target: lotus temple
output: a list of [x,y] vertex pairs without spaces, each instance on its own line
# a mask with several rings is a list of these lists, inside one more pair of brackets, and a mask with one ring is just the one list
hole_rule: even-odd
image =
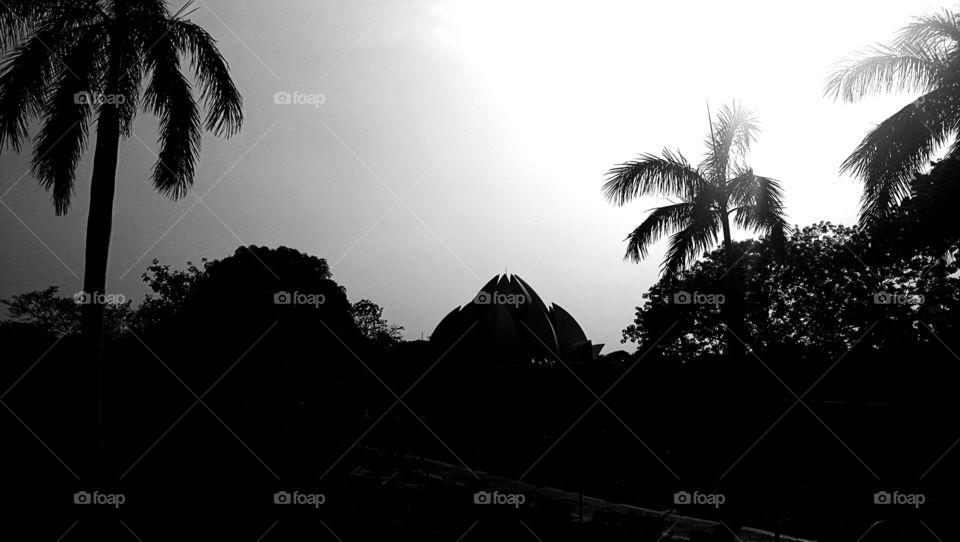
[[531,287],[517,275],[502,274],[494,277],[465,305],[455,308],[439,323],[430,337],[431,346],[460,358],[469,358],[488,363],[554,363],[558,361],[565,363],[589,363],[596,360],[603,346],[588,340],[579,324],[568,312],[555,303],[548,307]]

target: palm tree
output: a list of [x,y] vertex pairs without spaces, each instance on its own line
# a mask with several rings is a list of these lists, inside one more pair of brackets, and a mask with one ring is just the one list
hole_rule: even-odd
[[[242,100],[214,39],[202,28],[184,17],[186,7],[172,14],[165,0],[3,0],[0,4],[0,49],[7,55],[0,69],[0,148],[8,146],[19,152],[28,134],[28,122],[35,117],[43,121],[33,147],[32,171],[43,187],[51,192],[57,216],[67,213],[75,187],[76,169],[87,147],[89,124],[96,114],[97,132],[91,183],[83,288],[84,292],[102,294],[105,289],[120,139],[130,137],[134,116],[141,105],[159,118],[159,155],[151,176],[155,189],[174,199],[184,196],[192,185],[203,129],[228,137],[238,132],[242,124]],[[100,371],[102,364],[103,306],[96,295],[83,307],[81,329],[85,350]],[[202,116],[189,79],[181,70],[181,56],[190,56],[194,79],[207,114]]]
[[945,10],[918,17],[904,27],[891,42],[863,50],[837,66],[826,85],[826,95],[847,102],[856,102],[869,95],[898,92],[914,92],[922,95],[885,120],[868,133],[860,144],[842,165],[842,171],[852,173],[864,182],[864,191],[861,199],[860,222],[865,225],[881,220],[888,215],[896,204],[909,194],[910,182],[914,174],[928,165],[931,158],[945,144],[949,144],[949,158],[960,158],[960,140],[957,135],[960,124],[960,14]]
[[[625,238],[628,243],[625,258],[638,263],[648,256],[649,247],[665,235],[671,234],[662,269],[664,274],[680,272],[701,255],[713,249],[722,234],[727,276],[736,263],[733,259],[731,229],[735,226],[770,236],[775,245],[781,246],[788,227],[785,218],[782,189],[777,180],[757,175],[745,163],[746,155],[759,130],[752,113],[735,102],[730,106],[723,106],[716,120],[710,119],[711,132],[706,139],[707,151],[704,160],[695,167],[681,154],[665,149],[661,156],[643,153],[638,159],[618,165],[609,171],[603,189],[606,198],[619,207],[641,196],[675,197],[680,201],[652,209],[647,218]],[[745,341],[745,326],[742,315],[738,315],[739,296],[728,280],[724,280],[728,304],[724,305],[732,331]]]

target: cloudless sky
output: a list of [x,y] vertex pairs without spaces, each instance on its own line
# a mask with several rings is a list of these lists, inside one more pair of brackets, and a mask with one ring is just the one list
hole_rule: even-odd
[[[859,48],[887,39],[912,16],[950,4],[920,0],[842,0],[787,3],[764,1],[689,1],[369,0],[197,0],[192,18],[217,38],[246,101],[244,132],[228,141],[206,136],[193,194],[173,203],[154,192],[148,180],[156,149],[156,120],[143,114],[121,149],[108,289],[139,300],[146,291],[140,277],[153,258],[182,269],[186,262],[226,257],[242,244],[285,245],[326,259],[353,302],[366,297],[382,305],[389,321],[405,326],[408,338],[427,337],[446,312],[468,301],[490,277],[505,270],[521,275],[546,301],[563,305],[607,352],[620,348],[620,330],[630,323],[642,294],[659,276],[662,244],[640,265],[624,262],[624,238],[659,201],[650,198],[617,209],[603,200],[600,189],[606,170],[641,153],[679,148],[690,160],[699,160],[708,124],[706,109],[737,98],[756,111],[764,129],[749,161],[757,172],[783,181],[791,223],[804,225],[823,220],[849,224],[855,221],[861,186],[837,170],[869,128],[907,103],[912,96],[881,97],[850,106],[823,97],[824,82],[833,64]],[[4,150],[0,161],[0,297],[57,284],[65,296],[80,290],[92,151],[79,169],[76,195],[69,215],[55,218],[50,199],[29,173],[29,157]],[[314,104],[275,104],[278,91],[314,96]]]

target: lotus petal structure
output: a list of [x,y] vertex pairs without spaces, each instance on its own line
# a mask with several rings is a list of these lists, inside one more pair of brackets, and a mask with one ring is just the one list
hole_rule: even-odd
[[473,358],[495,363],[561,362],[588,363],[596,360],[603,345],[595,345],[587,339],[581,327],[567,311],[555,304],[548,307],[531,287],[517,275],[504,274],[493,277],[467,304],[452,310],[437,326],[430,338],[431,345],[450,355]]

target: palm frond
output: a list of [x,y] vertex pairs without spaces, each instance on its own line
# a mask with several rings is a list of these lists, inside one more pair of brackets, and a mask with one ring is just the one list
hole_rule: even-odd
[[97,92],[97,66],[105,39],[103,33],[93,30],[84,35],[65,60],[72,69],[62,69],[43,108],[46,113],[43,126],[35,143],[32,164],[33,173],[44,188],[52,192],[56,215],[62,215],[67,212],[74,189],[76,170],[87,144],[89,121],[92,109],[88,101],[77,99],[82,94],[91,95]]
[[947,70],[947,57],[919,44],[903,43],[895,47],[889,46],[877,46],[856,54],[855,57],[838,65],[829,79],[825,91],[825,95],[835,100],[840,99],[848,103],[858,101],[869,95],[899,92],[926,92],[931,91]]
[[102,13],[95,0],[2,0],[0,4],[0,50],[7,51],[26,40],[39,29],[53,21],[58,21],[60,26],[85,24],[92,18],[99,17]]
[[717,119],[712,125],[711,133],[705,142],[708,148],[704,167],[710,170],[716,180],[726,180],[732,166],[749,151],[750,145],[754,142],[759,131],[759,126],[752,112],[736,102],[731,105],[725,104],[719,111]]
[[62,60],[72,52],[78,39],[87,31],[93,30],[98,14],[87,2],[71,2],[67,0],[19,0],[10,2],[0,2],[0,32],[4,52],[11,45],[16,45],[0,69],[0,149],[7,144],[19,153],[22,140],[27,137],[27,121],[43,114],[42,107],[51,84],[55,81],[57,69],[73,69]]
[[634,262],[638,263],[647,257],[649,246],[656,242],[664,235],[673,231],[678,231],[684,228],[689,220],[689,216],[692,211],[693,205],[687,201],[675,204],[654,208],[644,221],[627,236],[628,247],[624,258]]
[[182,73],[178,72],[165,83],[164,106],[158,114],[160,121],[159,132],[160,150],[153,174],[153,183],[157,190],[171,198],[178,199],[184,196],[193,184],[196,164],[200,151],[202,139],[201,113],[190,91],[190,85]]
[[720,217],[713,205],[717,196],[709,190],[703,190],[695,200],[691,201],[684,228],[671,236],[662,269],[664,273],[675,273],[682,270],[699,256],[710,250],[718,242],[720,227]]
[[[129,19],[139,19],[138,24],[143,24],[145,19],[162,20],[166,20],[172,18],[176,18],[176,14],[171,16],[167,0],[139,0],[135,2],[128,2],[124,4]],[[181,9],[181,11],[193,2],[190,0]]]
[[941,146],[951,141],[960,125],[960,100],[953,86],[937,89],[923,96],[885,120],[869,133],[842,166],[842,171],[851,173],[863,180],[865,187],[861,202],[860,222],[864,224],[883,217],[909,192],[909,183],[914,173],[925,168],[933,155]]
[[37,34],[16,48],[0,69],[0,147],[9,146],[17,152],[21,150],[22,141],[28,137],[27,124],[29,119],[40,115],[47,91],[52,80],[56,57],[46,44],[47,41],[55,42],[60,36],[58,30],[50,29]]
[[920,45],[930,49],[939,49],[956,51],[960,43],[960,15],[945,8],[938,11],[916,17],[901,30],[895,41],[896,44]]
[[37,4],[31,0],[12,0],[0,4],[0,47],[5,51],[22,41],[28,33],[34,20],[31,13]]
[[700,171],[695,168],[679,153],[664,149],[662,156],[642,154],[639,159],[621,164],[611,169],[607,174],[607,178],[602,189],[606,198],[615,204],[621,206],[635,198],[646,195],[688,195],[696,192],[697,187],[705,183]]
[[[199,9],[199,6],[195,6],[194,0],[188,0],[185,4],[180,7],[177,12],[172,15],[172,18],[177,19],[184,19],[188,17]],[[163,0],[153,0],[157,2],[165,3]]]
[[786,225],[785,210],[782,186],[779,181],[766,177],[755,175],[752,170],[748,171],[730,181],[731,193],[731,199],[737,207],[734,216],[734,222],[737,226],[754,232],[769,233],[774,227]]
[[229,137],[235,134],[241,129],[243,120],[242,107],[242,98],[230,75],[228,65],[217,47],[217,42],[206,30],[192,22],[173,18],[170,22],[172,32],[179,40],[180,47],[191,55],[191,64],[196,76],[207,113],[204,124],[206,129],[220,135]]
[[172,32],[166,32],[159,25],[151,37],[153,41],[145,56],[145,69],[152,75],[144,96],[145,103],[160,120],[159,131],[160,150],[152,177],[155,189],[175,200],[186,194],[193,182],[196,163],[200,150],[202,131],[200,112],[193,95],[191,85],[181,71],[177,38]]
[[145,69],[142,51],[136,41],[124,36],[119,48],[121,58],[119,63],[121,70],[117,82],[117,88],[112,90],[123,99],[116,104],[119,115],[120,132],[123,137],[130,137],[134,118],[140,106],[142,81]]
[[4,0],[0,5],[0,49],[6,51],[25,40],[31,33],[57,10],[59,4],[64,4],[64,0]]

